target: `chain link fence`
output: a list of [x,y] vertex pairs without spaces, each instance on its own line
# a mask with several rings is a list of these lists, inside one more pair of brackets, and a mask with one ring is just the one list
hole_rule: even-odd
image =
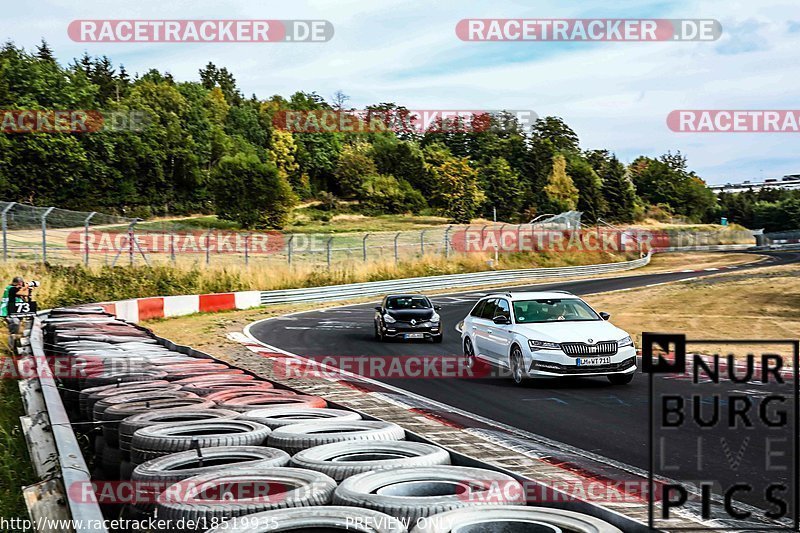
[[663,232],[613,226],[581,228],[580,212],[545,215],[525,224],[494,223],[478,225],[444,225],[411,231],[356,233],[287,233],[276,231],[237,231],[203,228],[193,219],[145,221],[97,212],[83,212],[5,202],[0,202],[3,260],[59,264],[110,265],[145,265],[166,264],[231,266],[253,264],[262,266],[281,265],[326,268],[345,263],[399,262],[426,256],[448,257],[476,252],[497,259],[501,253],[522,251],[565,250],[566,243],[582,245],[587,252],[601,251],[589,244],[590,238],[608,247],[608,251],[645,253],[649,248],[753,242],[752,232]]

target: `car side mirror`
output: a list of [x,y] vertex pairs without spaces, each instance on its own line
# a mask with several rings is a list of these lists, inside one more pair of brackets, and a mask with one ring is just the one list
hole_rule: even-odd
[[507,317],[503,316],[495,316],[493,320],[494,323],[500,325],[506,325],[510,323],[510,321]]
[[606,312],[600,312],[599,314],[602,319],[606,321],[610,319],[610,314]]
[[437,311],[441,310],[441,306],[437,305],[433,306],[433,308],[436,312]]
[[382,312],[382,307],[380,306],[376,306],[374,309],[379,312]]

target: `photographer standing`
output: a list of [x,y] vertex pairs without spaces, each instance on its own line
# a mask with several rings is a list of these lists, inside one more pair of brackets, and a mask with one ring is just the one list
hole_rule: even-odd
[[19,332],[20,318],[16,316],[12,316],[10,310],[13,309],[16,302],[26,300],[29,295],[29,289],[21,275],[13,278],[12,283],[5,288],[0,305],[0,317],[4,318],[7,324],[10,334],[14,335]]

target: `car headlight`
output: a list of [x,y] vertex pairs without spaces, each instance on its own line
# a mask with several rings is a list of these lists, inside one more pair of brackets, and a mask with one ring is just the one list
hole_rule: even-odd
[[440,321],[440,316],[436,313],[434,313],[431,318],[430,321],[430,322],[435,323],[439,323]]
[[385,323],[395,323],[396,321],[396,319],[387,313],[388,314],[384,314],[383,317]]
[[618,347],[620,347],[633,346],[634,344],[632,339],[631,336],[627,336],[622,339],[618,341]]
[[560,344],[552,342],[547,341],[533,340],[529,340],[528,343],[531,350],[561,350]]

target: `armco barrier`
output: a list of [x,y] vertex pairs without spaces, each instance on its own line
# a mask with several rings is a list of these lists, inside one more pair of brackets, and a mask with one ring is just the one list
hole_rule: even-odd
[[638,268],[647,265],[652,257],[649,253],[644,257],[630,261],[584,266],[487,271],[472,273],[434,276],[296,289],[265,291],[249,291],[214,294],[142,298],[97,304],[101,306],[108,312],[124,320],[135,323],[143,320],[181,316],[202,312],[242,309],[281,303],[322,302],[381,295],[388,292],[401,291],[424,291],[500,285],[504,283],[543,279],[572,277],[619,272]]

